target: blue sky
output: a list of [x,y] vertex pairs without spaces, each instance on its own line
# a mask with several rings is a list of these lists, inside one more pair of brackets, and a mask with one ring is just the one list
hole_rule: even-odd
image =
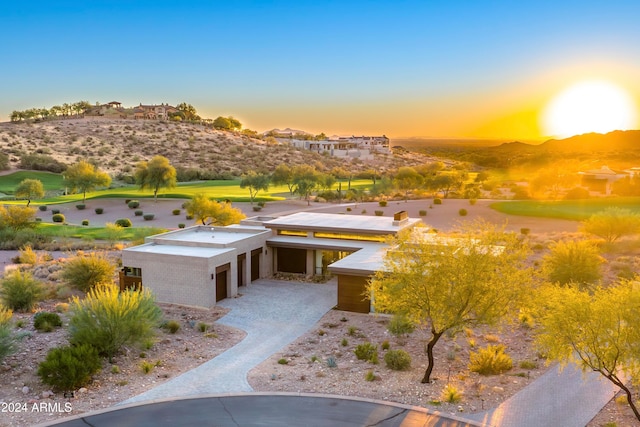
[[640,25],[640,2],[376,1],[192,1],[188,2],[115,1],[3,2],[0,6],[0,36],[4,43],[0,72],[0,120],[7,120],[11,111],[85,100],[92,103],[116,100],[127,105],[190,102],[203,116],[234,115],[250,128],[261,131],[276,127],[291,127],[331,134],[386,134],[390,136],[462,136],[526,138],[541,137],[535,118],[542,107],[562,88],[581,78],[603,78],[620,85],[636,99],[640,97]]

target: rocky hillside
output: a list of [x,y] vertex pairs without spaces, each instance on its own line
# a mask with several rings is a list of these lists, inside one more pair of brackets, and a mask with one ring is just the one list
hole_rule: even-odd
[[280,163],[291,165],[307,164],[314,165],[321,170],[328,170],[335,166],[345,167],[355,172],[374,167],[381,172],[402,166],[428,162],[430,158],[403,152],[392,155],[380,155],[374,162],[347,161],[295,148],[285,143],[274,143],[252,138],[238,133],[217,130],[197,124],[146,120],[132,120],[93,118],[44,121],[39,123],[0,123],[0,146],[3,152],[9,155],[11,168],[18,168],[22,154],[46,154],[67,165],[82,159],[94,160],[101,168],[114,176],[131,173],[136,163],[158,154],[167,157],[174,166],[205,171],[211,175],[234,177],[250,170],[272,171]]

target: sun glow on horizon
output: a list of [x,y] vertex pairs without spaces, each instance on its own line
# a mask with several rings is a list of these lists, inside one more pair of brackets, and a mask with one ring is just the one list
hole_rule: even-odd
[[577,83],[565,89],[553,98],[543,111],[541,126],[548,136],[567,137],[592,132],[605,133],[616,130],[628,130],[636,127],[637,119],[636,105],[631,96],[624,90],[616,85],[604,80],[590,80]]

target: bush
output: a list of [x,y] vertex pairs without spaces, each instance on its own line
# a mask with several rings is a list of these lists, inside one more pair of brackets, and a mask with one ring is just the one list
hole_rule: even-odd
[[40,205],[39,208],[40,211],[46,211],[48,207],[46,206],[48,205]]
[[174,214],[175,216],[180,215],[181,211],[180,209],[174,209],[172,212],[173,216]]
[[13,311],[4,307],[0,304],[0,327],[3,326],[8,326],[13,316]]
[[36,330],[44,332],[51,332],[54,328],[62,326],[62,321],[59,315],[55,313],[47,312],[39,312],[34,315],[33,320],[34,326]]
[[386,207],[387,205],[387,201],[385,200],[381,200],[378,202],[380,207]]
[[449,403],[459,403],[462,399],[462,392],[455,387],[449,384],[443,390],[441,397],[442,400]]
[[139,201],[135,200],[132,200],[128,202],[127,205],[130,209],[135,209],[139,207],[140,205]]
[[18,262],[24,264],[35,265],[38,261],[38,256],[36,252],[32,248],[29,244],[20,249],[18,258]]
[[257,202],[257,205],[262,208],[266,205],[265,201],[261,201]]
[[383,216],[384,212],[380,210],[375,210],[374,213],[377,216]]
[[520,231],[522,235],[529,235],[530,233],[530,228],[521,228]]
[[135,210],[134,213],[135,216],[142,216],[143,214],[143,210]]
[[64,281],[69,285],[84,292],[88,291],[97,285],[103,283],[112,283],[115,270],[114,265],[106,258],[93,253],[87,256],[83,255],[77,256],[67,261],[63,266],[60,277]]
[[391,319],[387,327],[387,328],[392,335],[399,337],[407,335],[411,333],[415,330],[415,325],[403,315],[395,314]]
[[390,350],[385,354],[384,359],[387,367],[393,370],[401,371],[409,369],[411,365],[411,357],[406,351],[402,350]]
[[57,213],[52,216],[52,221],[58,223],[64,223],[65,221],[65,216],[62,214]]
[[87,207],[86,206],[85,204],[80,204],[76,205],[76,208],[79,210],[83,210]]
[[185,224],[183,223],[179,223],[178,226],[178,228],[185,228]]
[[284,358],[280,358],[277,363],[282,365],[286,365],[288,364],[288,360]]
[[180,329],[180,325],[177,321],[173,320],[172,320],[165,322],[162,326],[162,328],[166,330],[172,334],[175,334]]
[[97,350],[91,346],[86,344],[77,346],[68,346],[51,349],[48,353],[45,360],[39,364],[37,373],[43,383],[52,386],[55,390],[65,391],[74,390],[87,384],[91,381],[92,375],[100,370],[101,366],[101,361]]
[[388,340],[386,340],[382,342],[381,346],[382,350],[389,350],[390,346],[390,344]]
[[422,217],[427,216],[427,211],[425,210],[419,210],[419,217],[420,215]]
[[23,273],[19,270],[15,270],[2,280],[0,290],[0,297],[5,306],[15,311],[31,311],[34,307],[44,296],[44,290],[40,282],[33,278],[31,274],[27,272]]
[[365,375],[365,380],[371,382],[376,380],[377,378],[373,370],[369,370]]
[[146,221],[153,220],[154,218],[154,214],[146,214],[144,215],[143,216],[144,220]]
[[469,204],[473,206],[474,205],[477,203],[477,199],[473,198],[469,199]]
[[365,343],[359,344],[354,351],[356,356],[358,360],[365,360],[375,364],[378,360],[378,353],[376,345],[369,342]]
[[433,200],[433,204],[436,205],[441,205],[442,203],[442,199],[438,198],[434,198]]
[[469,213],[468,212],[466,209],[462,208],[461,210],[460,208],[458,212],[460,216],[465,216]]
[[94,210],[96,214],[103,214],[104,210],[103,208],[97,208]]
[[194,216],[189,214],[188,213],[185,217],[186,220],[193,220],[194,218]]
[[504,353],[505,349],[503,345],[489,345],[485,348],[479,349],[479,352],[470,352],[470,361],[469,368],[472,372],[476,372],[482,375],[493,375],[502,373],[508,371],[513,367],[513,363],[511,357]]
[[130,219],[126,218],[116,219],[115,224],[117,225],[124,228],[125,227],[131,227],[132,225],[132,223]]
[[60,210],[58,209],[52,209],[51,211],[52,215],[59,214],[60,212]]
[[89,226],[89,220],[85,219],[83,221],[82,219],[81,225],[84,226]]
[[253,205],[252,210],[256,212],[261,211],[262,207],[258,206],[254,206]]
[[72,310],[73,314],[69,326],[70,342],[77,345],[86,344],[94,346],[100,354],[110,358],[114,355],[125,345],[140,345],[154,336],[154,330],[160,323],[162,316],[162,311],[156,304],[153,296],[147,288],[140,291],[130,290],[120,291],[117,285],[109,285],[99,285],[92,289],[82,301],[77,297],[73,297]]
[[8,323],[4,324],[0,324],[0,362],[6,357],[16,352],[18,348],[17,344],[18,338],[12,331],[10,326]]
[[543,257],[542,262],[542,270],[550,282],[562,284],[575,283],[581,286],[589,285],[597,282],[602,277],[601,266],[603,259],[600,255],[597,247],[588,241],[561,241],[551,248],[551,252]]

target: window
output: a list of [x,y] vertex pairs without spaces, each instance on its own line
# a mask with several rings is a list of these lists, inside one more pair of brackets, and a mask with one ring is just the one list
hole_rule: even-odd
[[385,235],[374,235],[356,234],[342,233],[334,232],[336,233],[322,232],[314,232],[314,237],[319,238],[339,239],[346,240],[370,241],[379,242],[384,242],[388,236]]
[[298,230],[278,230],[277,233],[278,235],[291,236],[296,236],[307,237],[307,233],[306,231]]

